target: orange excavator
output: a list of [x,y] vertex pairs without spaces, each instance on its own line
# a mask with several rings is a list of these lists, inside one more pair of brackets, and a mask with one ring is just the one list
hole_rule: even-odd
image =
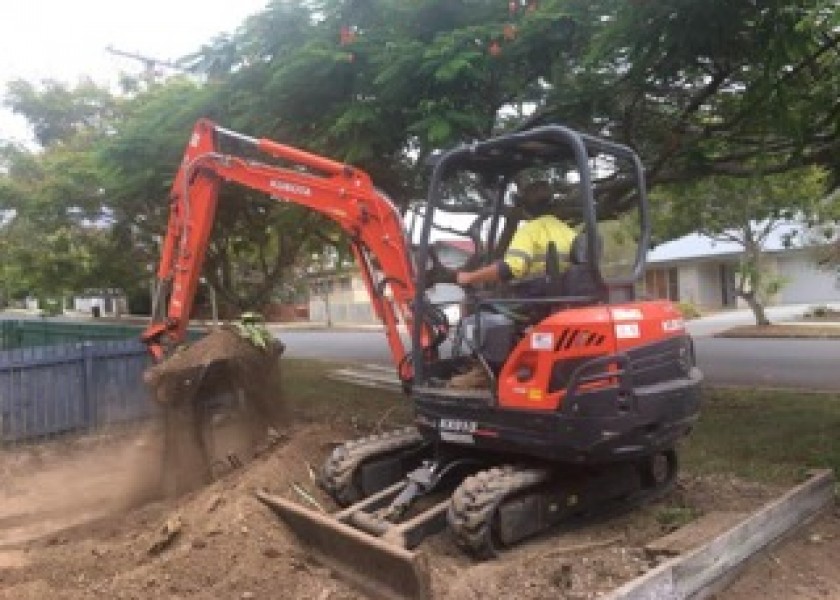
[[[398,377],[414,408],[414,426],[345,443],[332,450],[321,470],[321,486],[343,509],[328,516],[266,491],[258,494],[321,560],[372,594],[384,597],[429,597],[429,571],[417,547],[425,536],[448,527],[457,546],[481,560],[558,524],[622,509],[662,495],[673,485],[677,471],[676,443],[690,431],[699,414],[701,377],[681,314],[669,300],[638,299],[636,282],[642,277],[650,234],[644,170],[637,155],[628,147],[557,125],[541,126],[458,147],[435,157],[426,202],[419,208],[421,231],[407,233],[398,209],[360,169],[266,139],[256,139],[202,120],[196,124],[170,193],[171,210],[158,273],[158,299],[151,323],[142,338],[158,361],[184,339],[214,218],[220,184],[231,182],[316,211],[333,221],[345,232],[377,317],[382,321]],[[578,233],[566,257],[549,243],[544,274],[491,290],[466,289],[462,303],[466,315],[454,326],[427,292],[454,283],[453,258],[441,236],[459,234],[469,243],[468,269],[488,264],[502,256],[517,226],[517,189],[535,178],[550,182],[556,192],[544,200],[546,208],[577,226]],[[602,229],[611,209],[635,212],[632,258],[606,265],[609,246]],[[459,390],[450,380],[477,365],[486,372],[487,388]],[[251,146],[259,160],[222,152],[223,142]],[[403,343],[402,328],[410,335],[410,344]]]

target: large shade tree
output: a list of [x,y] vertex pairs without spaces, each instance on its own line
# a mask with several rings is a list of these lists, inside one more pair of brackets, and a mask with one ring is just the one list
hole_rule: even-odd
[[[683,0],[412,0],[275,0],[232,33],[213,40],[181,63],[198,76],[135,85],[131,96],[114,107],[92,91],[87,103],[54,119],[32,119],[44,141],[109,122],[108,133],[96,144],[115,218],[115,231],[135,241],[148,264],[156,254],[155,235],[163,230],[167,190],[194,119],[206,115],[230,127],[260,137],[270,137],[356,164],[370,171],[376,183],[401,205],[424,195],[425,157],[434,150],[529,123],[561,122],[629,144],[641,153],[651,184],[686,184],[712,176],[751,179],[759,161],[766,176],[812,165],[822,165],[836,187],[840,149],[840,25],[836,3],[830,0],[773,0],[759,3]],[[324,222],[300,218],[292,209],[269,210],[266,204],[242,192],[227,189],[208,264],[210,278],[239,305],[255,305],[294,272],[290,267],[301,252],[308,253]],[[599,209],[622,208],[629,183],[618,173],[605,172],[599,185],[609,198]],[[38,106],[37,96],[21,84],[12,94],[13,107]],[[679,216],[668,229],[691,228],[691,220]],[[290,232],[288,222],[305,225]],[[229,265],[245,260],[238,272]]]
[[51,81],[35,86],[27,82],[16,81],[9,85],[6,103],[33,124],[36,140],[43,146],[38,152],[7,143],[0,151],[0,210],[3,216],[0,232],[3,248],[2,285],[8,296],[34,295],[58,297],[66,293],[93,288],[126,287],[126,283],[136,280],[138,271],[112,227],[114,218],[105,189],[105,178],[98,159],[98,151],[119,103],[108,92],[85,80],[74,87]]

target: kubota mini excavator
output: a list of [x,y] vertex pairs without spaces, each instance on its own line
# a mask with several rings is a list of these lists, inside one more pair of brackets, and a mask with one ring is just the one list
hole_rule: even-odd
[[[269,140],[255,139],[202,120],[197,122],[171,191],[171,212],[158,273],[160,301],[143,338],[157,360],[184,338],[222,183],[236,183],[311,209],[334,221],[346,234],[376,314],[383,323],[398,376],[414,406],[414,427],[343,443],[330,454],[322,469],[322,486],[344,509],[327,516],[267,492],[258,494],[322,560],[370,592],[385,597],[427,597],[430,577],[421,553],[412,551],[425,536],[448,526],[458,546],[479,559],[561,522],[633,505],[669,490],[677,471],[676,442],[691,430],[699,411],[701,378],[681,315],[670,301],[637,299],[635,285],[643,272],[650,237],[644,171],[636,154],[627,147],[556,125],[542,126],[455,148],[438,157],[434,165],[418,234],[410,240],[396,207],[360,169]],[[468,291],[463,302],[468,314],[453,328],[426,290],[455,281],[446,261],[440,232],[461,232],[473,250],[468,267],[481,266],[501,256],[516,227],[516,189],[535,176],[551,182],[561,191],[546,202],[580,231],[567,257],[550,244],[544,274],[536,278],[543,293],[525,298],[520,291],[535,281],[513,282],[506,290]],[[635,250],[623,276],[609,276],[601,265],[607,251],[599,228],[609,206],[636,210]],[[451,387],[448,380],[476,363],[486,370],[489,389],[465,390]],[[221,151],[224,140],[253,146],[266,157],[256,161]],[[463,214],[472,213],[472,223],[459,230],[456,226]],[[409,349],[400,336],[401,322],[411,334]]]

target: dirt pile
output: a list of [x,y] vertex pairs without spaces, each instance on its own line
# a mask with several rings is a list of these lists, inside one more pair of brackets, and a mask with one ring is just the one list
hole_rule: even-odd
[[286,347],[277,339],[265,348],[259,348],[242,337],[234,327],[223,326],[212,331],[196,342],[178,350],[164,361],[147,369],[144,375],[144,381],[154,393],[156,400],[163,405],[189,401],[200,393],[209,396],[219,395],[234,390],[242,390],[250,397],[261,400],[263,404],[269,404],[276,399],[276,390],[271,390],[271,383],[279,377],[279,358]]

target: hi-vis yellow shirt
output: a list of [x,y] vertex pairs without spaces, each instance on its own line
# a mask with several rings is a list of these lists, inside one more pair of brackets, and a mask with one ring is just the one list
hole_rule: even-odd
[[518,278],[541,275],[545,273],[548,244],[554,242],[561,264],[561,269],[568,264],[570,250],[573,241],[577,234],[574,230],[553,215],[544,215],[530,221],[519,228],[515,234],[505,254],[504,259],[514,278]]

